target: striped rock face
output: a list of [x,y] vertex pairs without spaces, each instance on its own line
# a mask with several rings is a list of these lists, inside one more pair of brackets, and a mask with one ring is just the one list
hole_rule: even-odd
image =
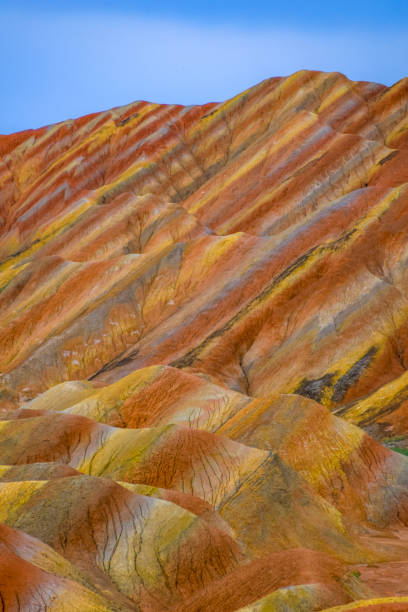
[[365,82],[351,82],[341,74],[301,71],[287,78],[272,78],[226,102],[189,107],[142,102],[43,128],[0,137],[0,608],[4,610],[191,612],[362,610],[408,610],[408,347],[408,79],[389,87]]

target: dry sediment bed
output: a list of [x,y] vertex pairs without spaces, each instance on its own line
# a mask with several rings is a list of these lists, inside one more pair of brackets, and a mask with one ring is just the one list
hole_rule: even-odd
[[302,71],[286,78],[272,78],[225,102],[188,107],[140,102],[40,129],[0,137],[0,604],[3,610],[190,612],[363,610],[368,612],[408,610],[408,307],[408,78],[391,87],[351,81],[341,74]]

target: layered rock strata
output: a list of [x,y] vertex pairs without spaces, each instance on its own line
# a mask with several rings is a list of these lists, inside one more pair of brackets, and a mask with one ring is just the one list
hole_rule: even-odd
[[341,74],[302,71],[286,78],[272,78],[225,102],[189,107],[141,102],[43,128],[0,137],[0,600],[4,610],[191,612],[362,610],[408,610],[408,373],[408,79],[391,87],[349,80]]

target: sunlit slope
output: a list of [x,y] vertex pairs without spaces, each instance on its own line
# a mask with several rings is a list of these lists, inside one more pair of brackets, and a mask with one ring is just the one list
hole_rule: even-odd
[[408,376],[408,79],[391,87],[349,80],[341,74],[302,71],[286,78],[271,78],[225,102],[188,107],[140,102],[47,127],[0,138],[0,599],[5,610],[191,612],[362,610],[407,610],[408,585]]

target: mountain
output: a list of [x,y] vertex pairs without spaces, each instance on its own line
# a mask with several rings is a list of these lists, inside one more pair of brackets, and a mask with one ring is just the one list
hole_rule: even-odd
[[187,612],[366,610],[402,611],[408,609],[408,193],[408,78],[391,87],[351,81],[341,74],[303,71],[286,78],[271,78],[225,102],[188,107],[140,102],[38,129],[0,137],[0,600],[4,610]]

